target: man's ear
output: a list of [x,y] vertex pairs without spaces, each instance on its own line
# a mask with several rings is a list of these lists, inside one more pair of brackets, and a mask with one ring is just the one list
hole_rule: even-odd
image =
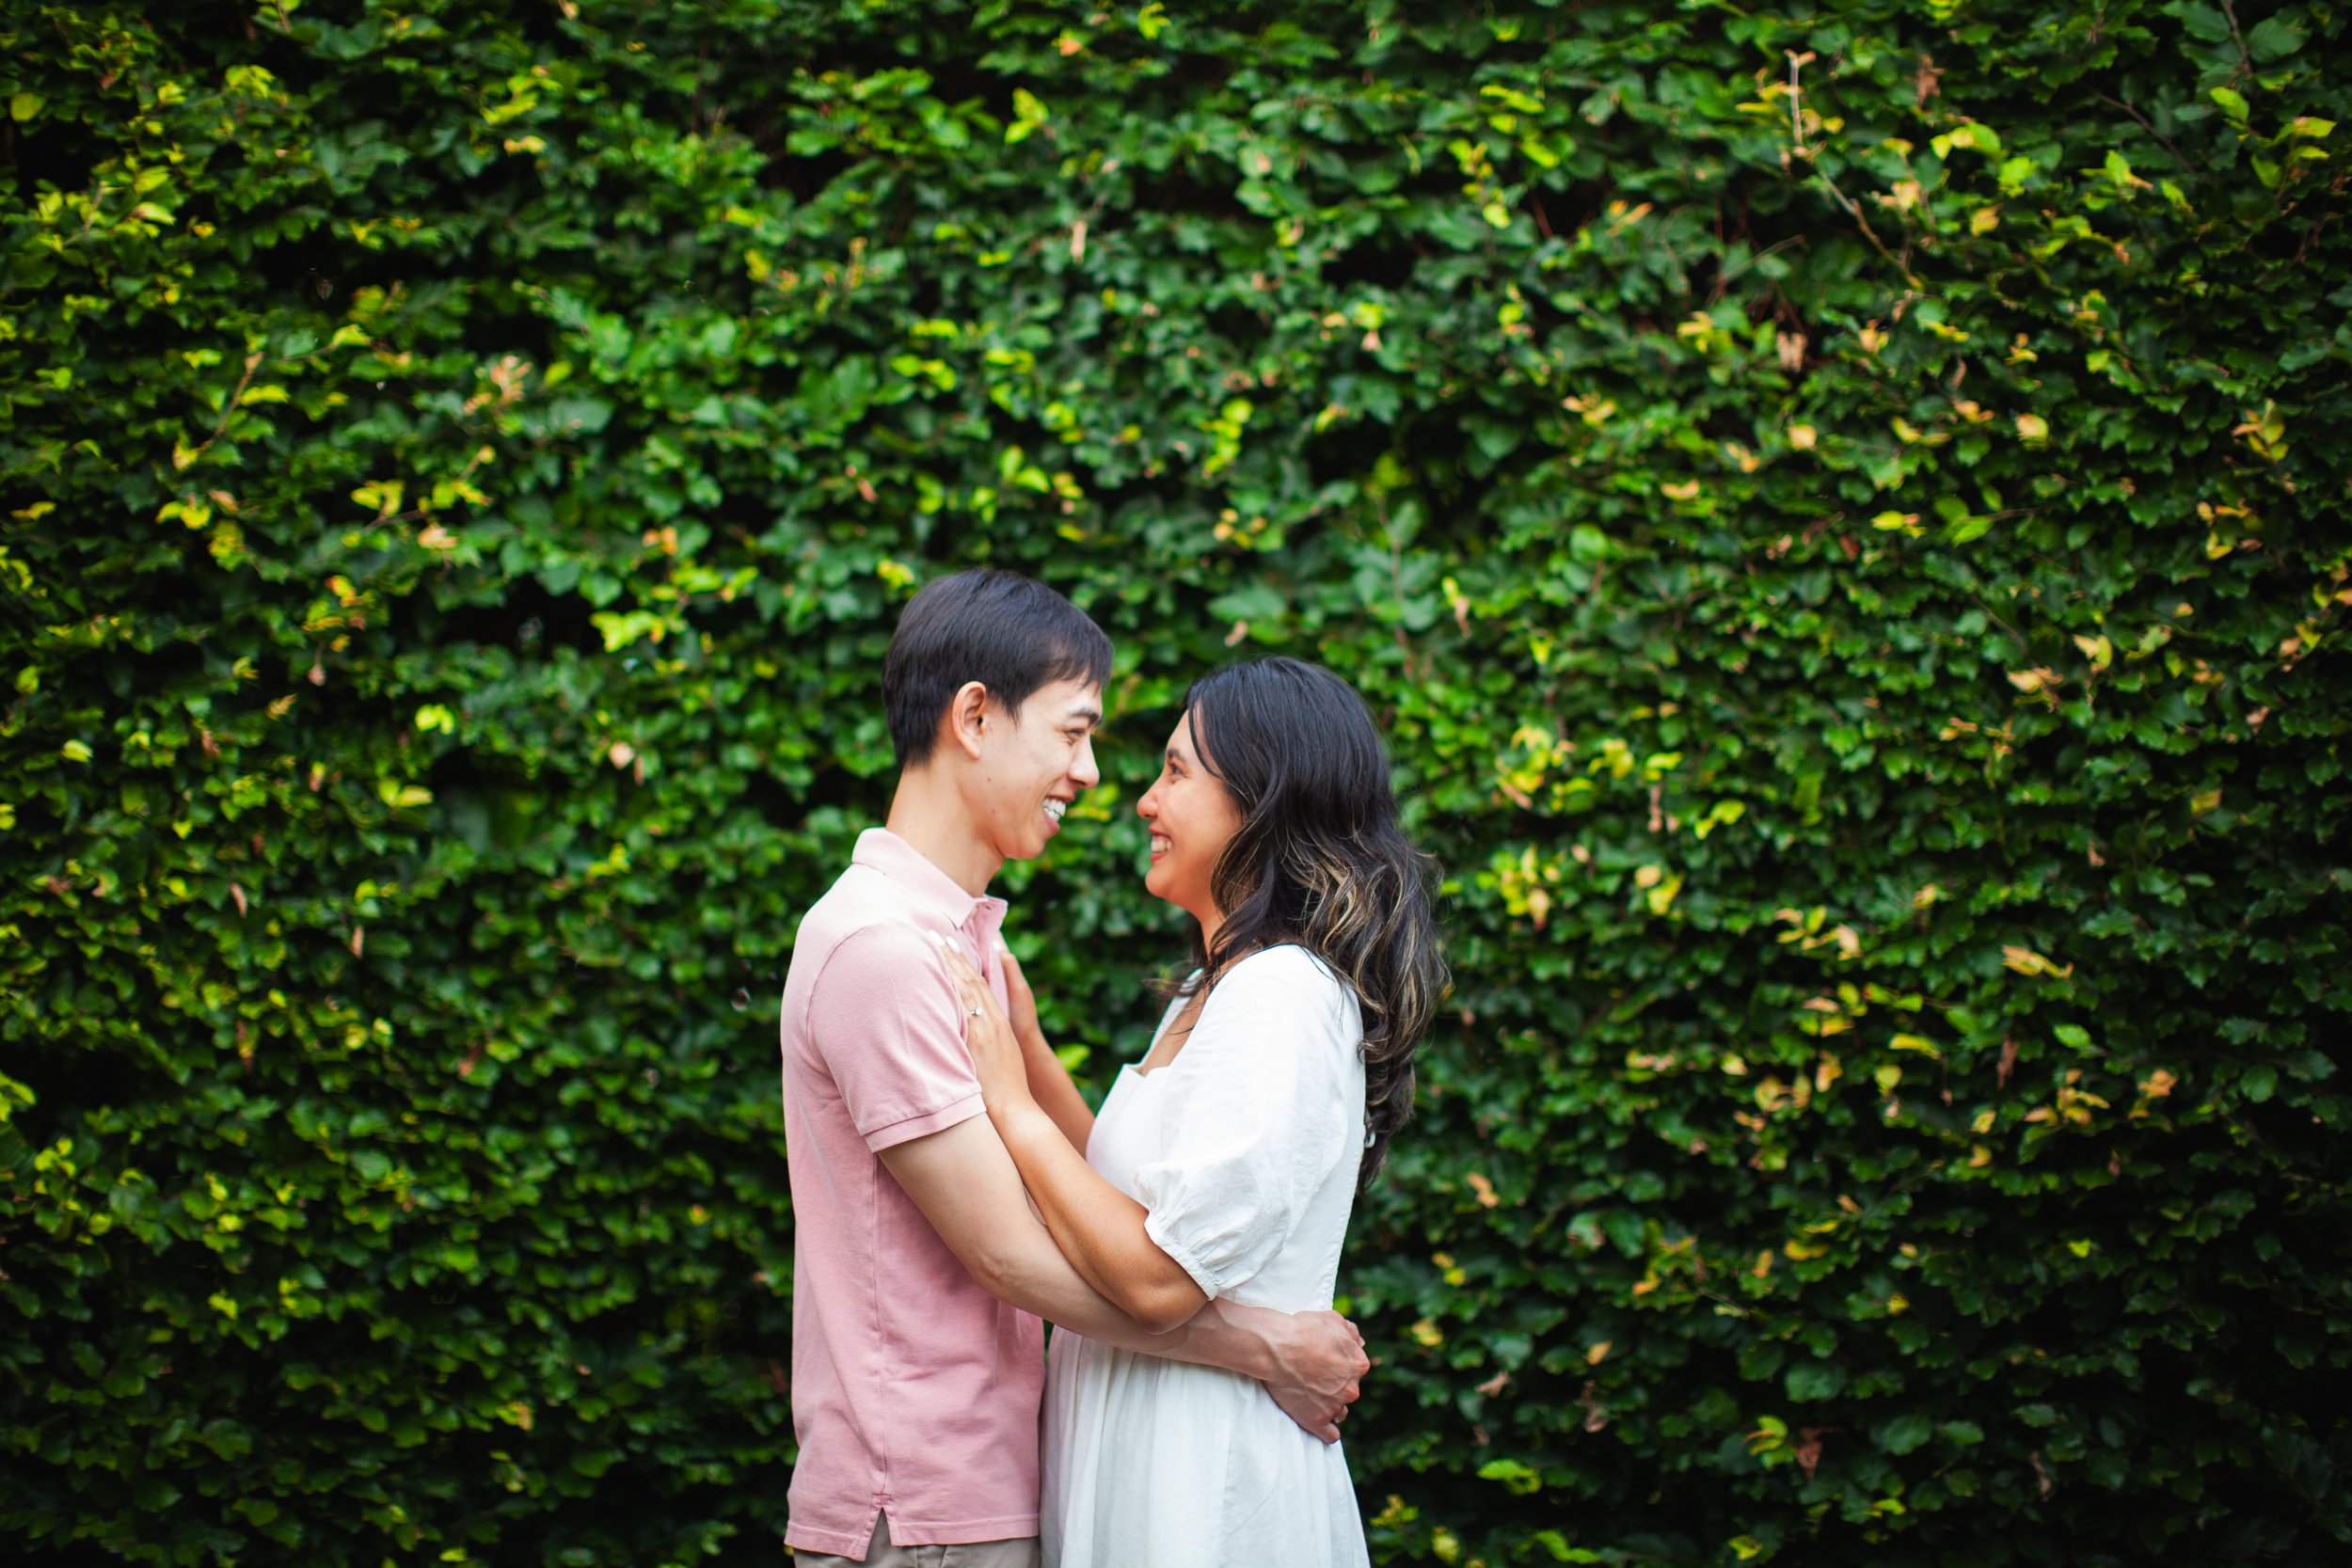
[[992,705],[987,688],[979,681],[964,683],[954,695],[942,717],[943,739],[958,748],[967,756],[977,761],[981,753],[982,737]]

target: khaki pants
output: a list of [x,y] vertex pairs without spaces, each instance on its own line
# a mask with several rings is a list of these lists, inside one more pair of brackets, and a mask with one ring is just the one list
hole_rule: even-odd
[[[886,1516],[878,1513],[872,1538],[864,1560],[864,1568],[1039,1568],[1042,1560],[1038,1537],[957,1544],[894,1545],[889,1537]],[[794,1568],[858,1568],[852,1559],[801,1551],[789,1556]]]

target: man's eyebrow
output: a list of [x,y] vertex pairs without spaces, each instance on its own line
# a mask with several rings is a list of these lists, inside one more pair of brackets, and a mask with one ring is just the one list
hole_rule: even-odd
[[1091,725],[1100,725],[1104,716],[1101,709],[1091,706],[1081,705],[1070,709],[1066,717],[1073,721],[1082,721]]

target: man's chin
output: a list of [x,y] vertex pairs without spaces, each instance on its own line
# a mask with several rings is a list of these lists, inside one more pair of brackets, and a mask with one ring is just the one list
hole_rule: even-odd
[[1041,858],[1050,846],[1057,833],[1050,828],[1041,828],[1030,832],[1005,849],[1005,859],[1009,860],[1029,861]]

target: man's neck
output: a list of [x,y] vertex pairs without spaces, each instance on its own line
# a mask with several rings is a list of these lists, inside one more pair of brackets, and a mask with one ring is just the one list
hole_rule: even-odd
[[908,843],[972,896],[982,896],[1004,860],[989,847],[957,792],[935,768],[922,768],[902,772],[885,824],[887,830]]

